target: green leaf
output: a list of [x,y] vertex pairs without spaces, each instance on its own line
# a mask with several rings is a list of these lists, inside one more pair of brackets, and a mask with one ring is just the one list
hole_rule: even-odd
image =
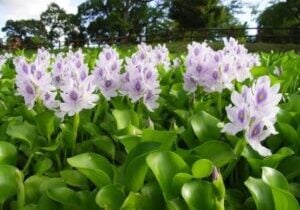
[[35,171],[35,173],[41,175],[50,169],[51,169],[52,165],[53,165],[52,160],[48,158],[43,158],[45,159],[40,160],[36,163],[34,167]]
[[17,170],[15,167],[8,165],[0,165],[0,204],[2,204],[9,198],[13,196],[17,193],[18,186],[17,181]]
[[73,170],[67,169],[69,170],[64,170],[60,172],[61,177],[63,178],[68,185],[78,187],[84,188],[88,188],[88,181],[86,177],[78,171],[77,170]]
[[289,189],[290,191],[295,197],[300,198],[300,183],[289,183]]
[[213,165],[211,161],[206,159],[200,159],[193,163],[192,168],[192,175],[196,178],[204,178],[210,176],[213,170]]
[[214,189],[211,183],[210,183],[206,181],[199,180],[195,181],[192,181],[183,185],[182,190],[182,196],[187,204],[190,210],[196,210],[200,209],[211,210],[216,210],[218,209],[215,201],[215,196]]
[[250,177],[246,180],[245,184],[249,190],[254,200],[257,207],[257,210],[274,210],[275,208],[273,200],[272,192],[268,185],[265,183],[260,179],[255,179],[251,177]]
[[10,122],[7,128],[7,133],[10,137],[22,140],[26,142],[30,147],[31,148],[35,145],[36,141],[37,134],[35,126],[32,125],[26,122],[12,122],[14,121]]
[[108,185],[100,189],[96,196],[96,202],[99,207],[108,210],[119,210],[121,206],[125,199],[125,195],[121,185],[115,184],[111,184],[113,185]]
[[33,175],[26,179],[25,183],[24,181],[25,191],[26,201],[29,203],[37,203],[41,196],[41,193],[39,188],[40,186],[44,181],[49,179],[48,177],[36,175]]
[[157,182],[153,182],[145,184],[141,190],[141,194],[146,198],[148,202],[149,209],[166,209],[166,205],[165,204],[163,195],[161,190]]
[[300,165],[300,157],[298,156],[291,156],[286,158],[282,161],[281,161],[278,167],[278,169],[286,178],[290,180],[300,176],[300,167],[294,167]]
[[51,138],[51,136],[54,131],[54,124],[55,116],[53,112],[46,111],[37,115],[35,119],[36,121],[37,127],[42,135],[46,137],[46,138],[50,140]]
[[183,185],[188,182],[194,178],[191,174],[187,173],[178,173],[173,177],[172,182],[172,186],[174,190],[174,192],[179,192],[180,194]]
[[276,170],[269,167],[263,167],[262,170],[262,180],[270,186],[273,187],[282,188],[280,189],[287,190],[288,192],[289,186],[289,185],[287,181],[283,175]]
[[40,193],[46,195],[46,194],[49,189],[62,187],[66,187],[66,184],[62,178],[52,178],[46,177],[40,184],[38,187],[39,187],[39,189]]
[[145,201],[145,197],[138,193],[135,193],[131,192],[126,199],[120,209],[121,210],[125,210],[140,209],[151,210]]
[[299,205],[296,199],[292,195],[289,191],[289,185],[287,181],[283,175],[281,173],[274,169],[267,167],[263,167],[262,174],[262,180],[270,186],[272,191],[273,196],[276,210],[299,210]]
[[138,117],[136,113],[135,113],[131,110],[118,110],[116,109],[112,111],[112,113],[116,121],[117,125],[117,129],[120,130],[125,128],[132,124],[136,126],[138,125]]
[[85,153],[67,159],[67,161],[71,166],[76,168],[88,178],[98,187],[100,188],[105,185],[110,184],[112,180],[114,175],[114,171],[112,166],[107,159],[97,154],[93,153]]
[[285,147],[283,147],[279,150],[278,150],[276,154],[272,154],[272,155],[267,157],[263,159],[263,165],[266,166],[274,168],[278,168],[277,167],[283,159],[290,156],[294,154],[294,151],[289,148]]
[[60,204],[56,202],[51,199],[46,195],[42,195],[42,197],[40,199],[36,208],[38,210],[50,210],[59,209],[63,209],[63,206]]
[[142,141],[153,141],[161,143],[161,148],[166,150],[171,149],[172,146],[175,142],[177,138],[177,136],[176,132],[172,131],[161,131],[148,129],[144,129],[142,135]]
[[214,165],[218,167],[222,167],[228,163],[232,160],[236,158],[235,154],[234,153],[229,145],[223,142],[219,141],[207,141],[192,150],[196,155],[199,159],[207,159],[213,162]]
[[127,186],[130,191],[137,191],[143,186],[145,177],[148,169],[148,165],[146,163],[146,158],[148,154],[159,149],[160,145],[160,143],[156,142],[141,142],[141,143],[131,150],[126,161],[124,165],[124,177],[125,185]]
[[78,198],[77,194],[72,190],[66,187],[58,187],[56,188],[52,188],[47,191],[47,196],[53,200],[60,203],[64,205],[67,205],[76,206],[80,204],[80,200]]
[[16,147],[12,144],[8,142],[0,141],[0,164],[2,164],[15,165],[17,161],[17,152]]
[[168,151],[166,152],[156,152],[149,155],[146,159],[148,165],[151,169],[155,176],[163,192],[165,199],[168,200],[176,197],[176,192],[175,194],[172,185],[172,179],[174,175],[180,172],[188,172],[189,168],[182,158],[175,153]]
[[124,145],[126,152],[128,153],[141,141],[141,137],[134,135],[127,135],[125,136],[121,136],[117,137],[121,143],[123,145]]
[[200,141],[214,140],[219,139],[220,133],[220,128],[217,127],[217,125],[220,121],[218,119],[211,115],[206,112],[203,111],[196,115],[193,115],[191,119],[191,124],[195,134]]
[[278,123],[278,128],[279,134],[283,139],[283,141],[289,143],[287,144],[293,148],[297,148],[298,140],[298,135],[296,131],[291,125],[284,123]]
[[258,67],[253,67],[251,70],[252,75],[256,78],[260,76],[264,76],[264,75],[268,74],[268,68],[267,68],[263,66],[256,66]]
[[92,142],[97,149],[97,151],[103,152],[104,153],[110,157],[110,158],[114,158],[115,156],[115,145],[113,141],[107,137],[103,136],[100,137],[96,139],[92,140]]

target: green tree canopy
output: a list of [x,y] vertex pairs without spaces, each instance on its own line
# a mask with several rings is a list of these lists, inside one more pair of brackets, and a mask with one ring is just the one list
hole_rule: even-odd
[[51,3],[50,5],[49,3],[47,10],[43,12],[40,16],[41,22],[45,25],[47,32],[48,39],[52,42],[51,43],[58,41],[58,39],[64,35],[65,27],[69,27],[70,21],[69,15],[65,12],[65,10],[61,8],[55,3]]
[[192,30],[199,28],[214,27],[218,27],[223,26],[230,23],[232,17],[229,13],[229,9],[222,5],[219,0],[171,0],[170,11],[170,18],[177,22],[181,28]]
[[[258,25],[261,29],[258,35],[261,37],[262,41],[278,42],[279,41],[283,42],[290,41],[294,41],[299,42],[299,31],[298,27],[300,26],[300,0],[288,0],[285,2],[279,2],[272,5],[264,10],[259,16],[257,20]],[[278,29],[279,28],[292,28],[290,30]]]
[[18,20],[16,21],[12,20],[8,20],[5,25],[2,29],[2,31],[6,33],[8,39],[16,37],[20,39],[22,43],[23,46],[27,45],[27,46],[31,47],[31,45],[38,44],[46,44],[47,36],[47,32],[42,22],[38,20],[34,20],[32,19],[30,20]]

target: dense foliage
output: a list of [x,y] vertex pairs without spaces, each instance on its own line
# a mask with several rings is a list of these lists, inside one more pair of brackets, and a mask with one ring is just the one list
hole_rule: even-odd
[[2,75],[0,82],[0,199],[1,209],[106,209],[110,210],[125,209],[193,209],[298,210],[300,195],[300,143],[300,124],[299,120],[300,110],[299,80],[300,56],[292,52],[281,54],[273,53],[251,54],[234,40],[230,39],[222,50],[214,51],[204,43],[193,43],[188,46],[188,54],[177,57],[170,55],[164,45],[152,46],[141,44],[138,48],[123,52],[106,46],[99,54],[94,51],[81,51],[53,54],[42,48],[33,57],[20,52],[15,55],[0,55],[0,64]]

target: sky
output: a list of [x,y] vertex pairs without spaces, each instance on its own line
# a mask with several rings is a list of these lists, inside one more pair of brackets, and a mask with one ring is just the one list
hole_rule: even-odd
[[[85,0],[0,0],[0,29],[4,26],[6,21],[9,19],[17,20],[20,19],[38,19],[41,13],[46,10],[47,6],[52,2],[56,2],[59,6],[64,8],[68,13],[77,13],[77,6]],[[239,14],[237,17],[242,23],[247,22],[249,27],[255,27],[256,25],[255,21],[251,15],[251,8],[249,8],[249,3],[256,6],[259,10],[263,10],[268,4],[269,0],[242,0],[244,14]],[[0,30],[0,38],[5,36],[1,30]],[[226,2],[227,0],[223,0]]]

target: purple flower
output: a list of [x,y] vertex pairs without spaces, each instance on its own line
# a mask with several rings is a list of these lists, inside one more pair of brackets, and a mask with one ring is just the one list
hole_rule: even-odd
[[281,99],[282,95],[278,93],[280,87],[277,85],[271,86],[270,79],[266,76],[258,78],[258,80],[254,82],[251,88],[243,86],[242,91],[240,94],[234,91],[231,96],[231,100],[234,106],[230,105],[226,107],[227,116],[230,121],[224,127],[222,131],[234,135],[241,131],[245,131],[245,137],[251,147],[255,150],[261,155],[266,156],[271,154],[270,150],[262,146],[261,142],[266,139],[269,135],[277,133],[275,129],[274,125],[276,121],[276,116],[279,110],[278,105]]
[[[235,80],[241,82],[249,78],[251,78],[251,74],[250,70],[254,65],[258,64],[258,57],[254,55],[248,53],[244,46],[238,44],[232,37],[229,41],[225,41],[225,46],[222,50],[216,51],[212,50],[205,42],[201,44],[194,42],[190,45],[188,45],[188,54],[186,58],[186,70],[184,78],[184,89],[188,92],[195,92],[198,86],[202,87],[206,92],[222,92],[223,89],[233,89],[234,86],[233,83]],[[189,84],[192,79],[197,85]]]
[[67,115],[72,116],[77,113],[78,113],[84,109],[90,109],[94,107],[99,98],[99,96],[95,93],[96,87],[94,83],[94,77],[89,74],[88,68],[84,61],[84,57],[81,50],[74,53],[70,51],[64,59],[58,58],[56,65],[56,76],[52,79],[59,79],[56,81],[61,81],[58,91],[59,90],[62,101],[59,108],[60,108],[57,112],[58,116],[62,117],[67,114]]
[[107,47],[99,54],[99,58],[97,62],[96,66],[93,72],[94,81],[97,87],[105,98],[108,100],[118,95],[117,91],[119,90],[120,86],[121,78],[120,71],[122,62],[119,58],[119,56],[117,52],[113,49],[109,47]]
[[[14,62],[16,69],[17,74],[16,77],[16,82],[18,94],[24,97],[25,104],[31,109],[34,105],[36,100],[40,100],[43,101],[45,106],[50,109],[55,109],[58,105],[55,99],[56,94],[55,89],[51,82],[51,78],[50,74],[47,70],[48,66],[40,60],[39,56],[31,63],[28,63],[24,58],[20,57],[16,58]],[[47,98],[47,102],[45,96],[47,92],[51,97]]]
[[137,53],[133,54],[131,58],[126,59],[125,73],[123,73],[121,81],[122,81],[122,86],[120,90],[120,93],[129,97],[133,103],[134,103],[142,98],[146,107],[151,111],[158,107],[157,99],[159,98],[160,88],[158,79],[157,75],[157,71],[155,67],[156,65],[152,58],[152,51],[148,51],[144,50],[146,49],[150,50],[151,48],[145,45],[138,46],[141,48]]
[[170,67],[169,50],[167,48],[165,44],[163,45],[159,44],[153,49],[154,57],[156,65],[162,65],[165,70],[169,70],[170,68]]

